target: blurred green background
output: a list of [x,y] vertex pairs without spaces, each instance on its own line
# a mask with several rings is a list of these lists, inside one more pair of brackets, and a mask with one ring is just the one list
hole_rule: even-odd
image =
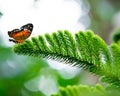
[[[0,38],[0,96],[46,96],[52,93],[58,92],[58,91],[59,86],[76,85],[81,84],[93,85],[99,82],[100,83],[96,75],[95,77],[94,74],[91,74],[83,70],[79,70],[77,74],[75,74],[72,78],[68,78],[61,75],[59,71],[50,67],[48,63],[45,59],[33,57],[25,56],[21,56],[14,54],[11,47],[6,47],[3,42],[2,38]],[[111,33],[114,29],[119,28],[120,20],[120,0],[84,0],[81,2],[87,2],[88,5],[89,3],[90,9],[89,15],[91,19],[91,21],[90,25],[88,29],[90,29],[92,30],[106,41],[107,44],[110,44],[112,42],[110,38]],[[0,14],[1,16],[5,14],[1,12]],[[78,1],[80,0],[76,0]]]

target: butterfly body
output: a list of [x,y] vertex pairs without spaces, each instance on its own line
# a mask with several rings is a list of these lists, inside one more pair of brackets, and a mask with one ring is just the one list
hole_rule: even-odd
[[19,29],[13,29],[12,31],[8,31],[9,38],[10,37],[14,39],[9,39],[9,41],[11,41],[15,43],[21,43],[25,41],[31,34],[33,29],[33,24],[29,23],[23,26]]

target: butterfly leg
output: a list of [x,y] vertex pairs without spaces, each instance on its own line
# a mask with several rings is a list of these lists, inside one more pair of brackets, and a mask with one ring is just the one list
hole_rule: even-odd
[[9,41],[16,43],[20,43],[19,42],[13,39],[9,39]]

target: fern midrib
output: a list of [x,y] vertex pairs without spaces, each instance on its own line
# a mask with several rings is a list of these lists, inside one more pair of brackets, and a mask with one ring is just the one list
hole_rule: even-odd
[[[95,71],[95,70],[100,70],[100,68],[99,68],[92,63],[91,63],[87,61],[78,59],[79,58],[72,57],[68,55],[65,55],[54,52],[50,51],[52,52],[48,51],[44,51],[37,49],[31,48],[27,49],[29,48],[23,48],[21,49],[25,51],[17,52],[15,53],[21,54],[25,54],[31,56],[40,57],[49,59],[54,60],[58,60],[56,61],[67,63],[72,63],[70,65],[74,66],[81,67],[85,70],[89,70],[91,72]],[[94,70],[92,69],[96,69]]]

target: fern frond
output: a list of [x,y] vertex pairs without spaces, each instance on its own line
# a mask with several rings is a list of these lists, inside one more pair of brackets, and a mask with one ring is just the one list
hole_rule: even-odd
[[66,87],[60,87],[59,93],[57,94],[53,94],[50,96],[111,96],[107,94],[107,92],[104,87],[99,84],[95,85],[97,86],[91,87],[90,87],[86,85],[81,85],[77,86],[77,85],[70,86],[70,85]]
[[104,82],[107,82],[111,84],[112,85],[116,86],[120,88],[120,46],[119,45],[115,43],[116,44],[111,44],[110,49],[112,56],[111,60],[112,58],[111,65],[106,67],[105,66],[105,71],[104,72],[105,76],[104,76],[100,79]]
[[[71,63],[71,65],[76,66],[83,67],[84,69],[88,69],[89,71],[99,73],[99,71],[101,71],[102,66],[103,62],[106,63],[110,62],[110,54],[106,44],[105,43],[101,38],[96,35],[94,35],[92,31],[82,32],[82,31],[75,34],[75,37],[73,37],[71,33],[69,31],[65,30],[63,33],[63,31],[59,31],[50,35],[49,33],[45,34],[45,37],[41,36],[38,36],[38,38],[34,37],[30,40],[28,40],[24,43],[20,44],[14,46],[14,52],[18,53],[19,54],[23,54],[32,56],[41,57],[49,59],[53,59],[58,61],[67,63]],[[104,61],[102,60],[104,57]]]
[[99,75],[102,76],[103,76],[102,81],[104,81],[116,86],[120,87],[120,83],[119,85],[120,79],[120,48],[119,44],[112,44],[109,46],[98,36],[93,33],[93,32],[89,30],[85,32],[80,31],[73,36],[72,35],[69,31],[65,30],[66,31],[61,31],[59,30],[58,32],[54,32],[51,34],[45,34],[45,36],[38,36],[38,38],[34,37],[31,40],[27,40],[27,41],[21,44],[16,44],[14,47],[14,52],[18,54],[30,55],[31,56],[39,57],[56,60],[62,62],[68,63],[73,66],[76,66],[81,67],[84,69]]

